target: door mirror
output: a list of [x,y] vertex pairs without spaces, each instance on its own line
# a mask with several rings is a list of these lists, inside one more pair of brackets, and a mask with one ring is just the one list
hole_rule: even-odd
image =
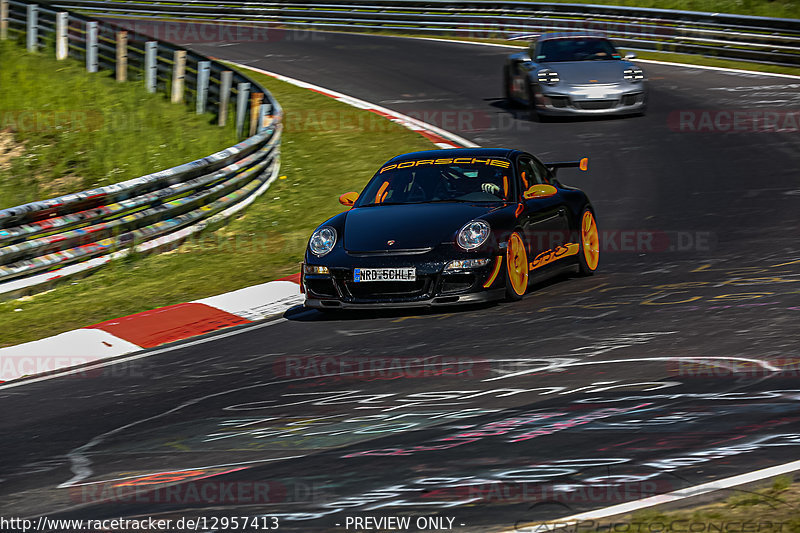
[[339,197],[339,203],[346,206],[351,207],[358,199],[358,192],[347,192]]
[[554,186],[545,184],[538,184],[532,186],[524,192],[523,196],[525,200],[548,198],[554,196],[558,191]]
[[342,194],[339,198],[339,203],[345,206],[353,206],[357,200],[360,195],[356,192],[349,192]]

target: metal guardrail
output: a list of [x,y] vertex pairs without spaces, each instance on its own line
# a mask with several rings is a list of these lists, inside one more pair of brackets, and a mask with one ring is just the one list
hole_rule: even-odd
[[139,79],[149,91],[166,91],[175,103],[195,103],[196,113],[214,112],[221,127],[233,116],[240,137],[246,130],[250,134],[238,144],[204,158],[112,185],[0,210],[0,300],[36,292],[63,278],[80,274],[134,251],[147,252],[174,246],[189,235],[242,209],[266,189],[279,172],[283,109],[260,84],[213,60],[171,44],[146,39],[107,22],[16,0],[0,0],[0,39],[19,39],[32,51],[54,51],[57,58],[76,57],[84,61],[88,72],[111,70],[119,81]]
[[603,32],[625,48],[672,53],[698,54],[721,58],[800,67],[800,20],[617,6],[472,0],[327,0],[323,4],[293,1],[265,2],[190,0],[179,1],[75,0],[54,0],[54,4],[108,17],[177,19],[211,23],[237,23],[285,28],[304,28],[354,31],[363,30],[386,30],[467,37],[513,38],[521,35],[580,29]]

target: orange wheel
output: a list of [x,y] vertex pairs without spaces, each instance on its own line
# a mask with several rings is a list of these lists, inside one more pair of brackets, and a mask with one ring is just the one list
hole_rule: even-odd
[[507,272],[506,295],[509,300],[520,300],[526,291],[528,286],[529,271],[526,252],[524,242],[517,231],[510,236],[507,246],[506,257]]
[[582,216],[581,225],[581,244],[580,265],[581,273],[587,275],[593,273],[596,269],[598,265],[600,253],[600,245],[598,228],[592,212],[588,209],[585,209]]

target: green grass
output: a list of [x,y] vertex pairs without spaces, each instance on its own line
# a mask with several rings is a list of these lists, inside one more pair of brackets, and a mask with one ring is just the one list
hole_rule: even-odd
[[199,116],[187,110],[187,106],[170,104],[164,94],[147,94],[141,82],[117,83],[107,71],[89,75],[78,60],[55,61],[52,50],[32,54],[13,41],[1,41],[0,47],[0,144],[12,142],[16,158],[4,157],[0,148],[0,208],[8,207],[129,179],[209,155],[236,142],[233,126],[220,128],[210,124],[215,118],[210,114]]
[[[800,533],[800,483],[793,483],[788,476],[780,476],[772,481],[771,485],[760,489],[736,489],[719,493],[728,496],[717,502],[674,511],[664,511],[653,509],[638,512],[631,515],[604,520],[606,522],[621,524],[614,530],[623,531],[623,524],[630,524],[630,531],[649,531],[651,526],[658,524],[663,532],[671,523],[677,531],[717,531],[716,527],[729,525],[734,528],[728,531],[749,531],[763,533]],[[701,530],[701,524],[706,525]]]
[[416,134],[376,115],[350,107],[324,96],[254,73],[247,73],[271,91],[284,108],[286,128],[283,139],[281,179],[237,218],[214,232],[205,232],[198,238],[169,253],[117,261],[82,280],[72,282],[36,296],[0,303],[0,346],[29,341],[105,320],[166,305],[188,301],[264,282],[297,272],[308,236],[319,223],[344,209],[337,200],[340,193],[361,189],[381,163],[399,153],[431,148],[432,144]]
[[[549,0],[556,3],[592,4],[624,6],[707,12],[713,12],[784,18],[800,18],[800,4],[795,0],[588,0],[584,2],[577,0]],[[136,2],[143,4],[173,4],[169,2],[159,1],[157,2]],[[407,11],[411,14],[416,11]],[[330,10],[337,10],[335,7]]]
[[800,18],[800,4],[795,0],[588,0],[584,2],[573,0],[547,0],[556,3],[595,4],[625,6],[707,12],[714,12],[782,18]]

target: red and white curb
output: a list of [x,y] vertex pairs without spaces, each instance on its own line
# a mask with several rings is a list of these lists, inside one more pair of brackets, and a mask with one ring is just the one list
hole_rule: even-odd
[[[303,303],[303,297],[299,290],[299,273],[286,278],[191,302],[173,305],[103,322],[43,339],[0,349],[0,383],[85,365],[232,327],[244,325],[283,313],[290,308]],[[335,99],[345,104],[377,114],[423,136],[441,148],[478,147],[474,143],[443,129],[372,103],[295,79],[244,65],[236,66],[254,71]]]
[[103,322],[43,339],[0,349],[0,382],[8,381],[88,364],[231,327],[245,325],[273,316],[282,314],[290,308],[303,303],[303,297],[299,289],[299,273],[286,278],[191,302],[173,305]]

